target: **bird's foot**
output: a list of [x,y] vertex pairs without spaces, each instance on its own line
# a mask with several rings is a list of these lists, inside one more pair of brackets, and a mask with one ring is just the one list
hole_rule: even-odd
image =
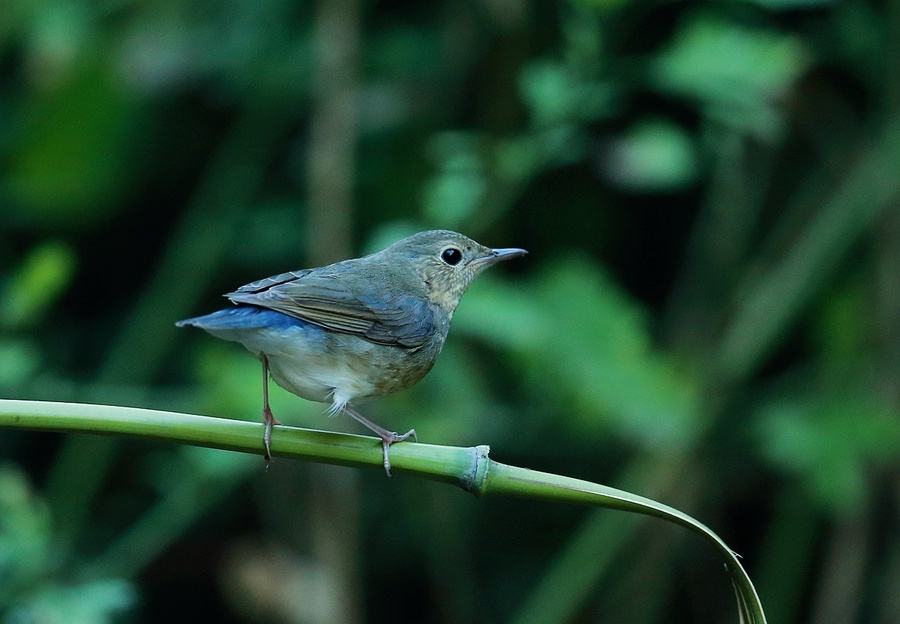
[[263,419],[265,427],[263,440],[264,442],[264,456],[266,463],[266,469],[268,469],[271,458],[271,450],[270,450],[273,425],[279,425],[282,423],[276,419],[269,407],[265,407],[263,411]]
[[393,443],[405,441],[411,437],[417,442],[417,435],[415,429],[412,429],[402,435],[395,432],[388,432],[381,435],[383,450],[383,465],[387,476],[391,478],[390,447]]

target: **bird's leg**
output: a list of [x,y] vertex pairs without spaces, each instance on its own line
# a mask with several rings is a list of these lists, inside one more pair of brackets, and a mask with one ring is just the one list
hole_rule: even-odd
[[262,363],[263,377],[262,381],[263,395],[263,421],[265,426],[264,435],[264,443],[265,451],[264,456],[268,466],[271,459],[270,445],[273,425],[278,424],[282,424],[274,417],[269,404],[268,384],[269,374],[269,368],[267,356],[262,354]]
[[383,465],[388,477],[391,477],[390,451],[390,447],[393,443],[404,441],[411,437],[417,442],[417,436],[414,428],[401,436],[397,432],[392,432],[378,425],[365,417],[348,404],[343,406],[343,410],[354,419],[372,431],[381,438],[383,449]]

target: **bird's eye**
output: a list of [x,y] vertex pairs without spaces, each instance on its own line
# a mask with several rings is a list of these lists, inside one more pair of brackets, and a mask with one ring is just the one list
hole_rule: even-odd
[[441,252],[441,259],[447,264],[453,266],[457,265],[462,259],[462,252],[458,249],[454,247],[449,247]]

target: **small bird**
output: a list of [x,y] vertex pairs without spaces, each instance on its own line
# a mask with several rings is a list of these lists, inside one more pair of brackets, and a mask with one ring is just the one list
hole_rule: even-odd
[[414,385],[431,370],[444,344],[455,309],[473,279],[490,265],[527,254],[523,248],[490,249],[459,233],[445,230],[417,232],[377,253],[316,268],[295,270],[255,281],[224,295],[236,306],[179,322],[175,325],[198,327],[221,339],[240,343],[262,361],[263,377],[264,456],[269,462],[272,426],[281,423],[274,418],[268,402],[268,375],[283,388],[305,399],[330,404],[331,415],[344,412],[381,437],[385,472],[390,476],[390,445],[416,437],[414,428],[402,435],[379,426],[358,412],[352,402],[393,393]]

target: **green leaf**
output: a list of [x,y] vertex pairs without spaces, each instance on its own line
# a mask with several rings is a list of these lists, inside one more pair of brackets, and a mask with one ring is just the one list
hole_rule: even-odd
[[118,616],[132,607],[136,601],[136,593],[132,585],[124,580],[110,579],[72,585],[49,585],[25,599],[22,603],[11,609],[4,619],[4,624],[102,624],[118,621]]
[[456,329],[527,356],[524,373],[533,377],[531,385],[543,394],[553,396],[569,405],[570,422],[578,423],[580,432],[600,435],[604,425],[611,426],[621,435],[651,446],[681,445],[689,442],[699,429],[697,392],[693,379],[653,347],[646,317],[642,309],[600,268],[583,259],[566,259],[549,266],[530,284],[505,287],[486,278],[469,293],[454,321]]
[[771,10],[788,11],[793,11],[805,9],[820,9],[825,6],[835,4],[835,0],[750,0],[754,3]]
[[0,603],[4,603],[15,597],[15,589],[28,584],[44,572],[49,563],[50,556],[51,522],[49,511],[43,500],[37,497],[26,477],[17,467],[7,464],[0,467]]
[[843,393],[802,398],[790,397],[766,405],[760,412],[760,447],[764,456],[783,470],[800,478],[813,495],[827,508],[836,513],[849,513],[863,505],[868,488],[866,483],[869,470],[877,465],[900,457],[900,418],[868,397],[869,393]]
[[64,291],[72,279],[76,262],[75,254],[69,246],[58,242],[47,242],[33,248],[7,284],[0,299],[0,324],[13,328],[36,324],[42,315]]
[[0,388],[11,388],[25,381],[38,370],[41,360],[41,355],[39,350],[31,341],[1,338],[0,343]]
[[780,130],[781,118],[777,103],[808,64],[808,53],[796,38],[771,31],[744,27],[731,22],[708,18],[699,18],[687,22],[680,30],[672,44],[654,61],[652,77],[660,88],[698,101],[708,116],[739,129],[768,136]]
[[520,90],[523,98],[530,111],[535,127],[545,127],[579,121],[591,121],[602,117],[612,112],[615,100],[615,91],[613,87],[602,82],[587,80],[577,75],[571,67],[552,61],[542,61],[528,66],[520,73]]
[[606,174],[616,184],[627,189],[641,191],[654,191],[677,190],[695,181],[698,169],[697,155],[691,137],[677,125],[664,120],[645,120],[630,128],[611,145],[604,163]]
[[436,135],[432,140],[429,149],[433,159],[437,162],[438,171],[426,184],[424,191],[424,212],[431,221],[441,227],[453,228],[457,227],[472,215],[481,205],[484,198],[487,186],[478,138],[474,135],[459,133],[444,133]]
[[54,88],[35,92],[25,105],[18,145],[14,145],[6,183],[14,198],[24,206],[23,217],[33,221],[59,223],[76,222],[81,223],[105,217],[119,205],[115,202],[127,189],[137,170],[134,145],[130,142],[137,124],[138,110],[134,99],[104,66],[89,66],[70,80]]

